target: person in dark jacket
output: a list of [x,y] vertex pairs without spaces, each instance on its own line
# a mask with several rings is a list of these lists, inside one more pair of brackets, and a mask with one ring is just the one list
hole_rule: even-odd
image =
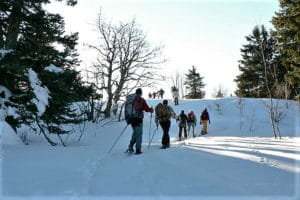
[[160,96],[161,99],[163,99],[164,94],[164,90],[161,88],[158,92]]
[[203,126],[201,132],[202,136],[203,135],[207,134],[207,122],[208,120],[210,125],[210,119],[209,114],[206,108],[202,111],[200,118],[200,124],[204,125]]
[[[144,115],[142,114],[142,115],[133,119],[131,123],[132,128],[133,132],[132,135],[128,148],[128,152],[133,152],[133,147],[135,143],[136,150],[135,154],[140,154],[142,153],[141,149],[142,145],[141,146],[142,142],[143,126],[143,119]],[[142,96],[142,89],[140,88],[139,87],[136,91],[136,97],[141,104],[141,110],[142,112],[144,111],[153,113],[153,109],[152,107],[150,108],[146,102],[144,98],[140,97]]]
[[159,105],[156,106],[155,111],[156,113],[155,118],[156,126],[160,125],[163,131],[162,142],[161,142],[162,144],[161,149],[165,149],[170,147],[170,142],[169,131],[171,123],[170,117],[171,119],[171,117],[175,119],[176,119],[176,115],[171,106],[168,106],[168,100],[164,99],[166,100],[163,100],[163,105],[161,106],[165,106],[167,109],[167,113],[162,113],[161,114],[162,110],[159,110],[158,107]]
[[179,121],[179,134],[178,132],[179,141],[183,140],[182,139],[182,130],[184,130],[184,137],[186,140],[187,136],[187,124],[188,120],[187,116],[184,112],[184,110],[181,110],[181,112],[179,116],[177,117],[177,121]]

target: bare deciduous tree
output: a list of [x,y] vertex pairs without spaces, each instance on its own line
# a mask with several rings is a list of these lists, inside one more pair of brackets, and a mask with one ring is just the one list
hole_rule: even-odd
[[[267,57],[269,56],[265,53],[267,48],[267,44],[268,40],[266,38],[262,37],[261,39],[260,37],[258,42],[259,46],[257,51],[260,55],[262,64],[264,68],[264,79],[266,87],[269,100],[269,104],[266,103],[267,108],[268,108],[270,120],[271,122],[273,134],[275,139],[278,137],[281,139],[281,133],[280,135],[279,124],[281,120],[285,117],[284,110],[280,109],[279,104],[279,100],[277,99],[277,103],[275,105],[275,101],[276,101],[274,98],[275,94],[278,99],[279,98],[283,96],[288,97],[289,93],[289,90],[286,84],[280,84],[280,83],[277,76],[278,72],[278,60],[276,56],[276,55],[270,58]],[[287,109],[288,108],[288,104],[286,104]],[[273,93],[274,89],[276,92]]]
[[99,12],[97,23],[97,28],[99,35],[99,45],[90,45],[88,46],[97,51],[98,55],[97,60],[93,65],[93,72],[95,75],[95,79],[100,79],[101,84],[97,84],[99,90],[103,90],[105,92],[107,100],[106,108],[104,110],[105,117],[109,117],[110,115],[112,105],[117,103],[121,97],[131,92],[138,87],[144,87],[152,85],[156,81],[161,79],[159,72],[159,65],[165,62],[165,60],[161,58],[161,46],[155,47],[151,47],[150,43],[146,40],[146,35],[137,24],[134,19],[127,23],[120,22],[117,26],[107,22]]
[[[270,84],[268,77],[270,74],[270,70],[267,69],[274,69],[274,63],[268,63],[264,52],[265,52],[266,44],[265,45],[266,41],[265,40],[261,40],[260,42],[259,40],[259,50],[258,50],[260,54],[264,69],[264,78],[267,91],[267,92],[269,96],[270,105],[268,105],[269,115],[272,127],[274,137],[277,138],[277,131],[275,127],[275,123],[274,108],[272,89],[275,87],[276,83],[272,85],[273,84]],[[275,79],[275,83],[276,81],[278,79]],[[272,73],[271,75],[273,75]]]
[[244,98],[239,97],[237,102],[237,106],[239,110],[241,115],[240,130],[242,130],[243,124],[244,113],[246,102]]
[[228,90],[225,88],[220,84],[219,84],[217,88],[214,88],[212,95],[214,98],[221,98],[227,96],[228,96]]

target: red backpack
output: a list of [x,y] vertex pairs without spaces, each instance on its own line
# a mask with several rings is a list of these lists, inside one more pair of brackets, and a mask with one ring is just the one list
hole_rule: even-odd
[[135,94],[131,94],[126,97],[125,108],[125,119],[128,124],[130,124],[133,118],[139,118],[143,117],[142,102],[142,100],[140,96]]
[[196,118],[194,112],[190,112],[189,114],[188,112],[188,116],[189,122],[195,122],[196,124]]

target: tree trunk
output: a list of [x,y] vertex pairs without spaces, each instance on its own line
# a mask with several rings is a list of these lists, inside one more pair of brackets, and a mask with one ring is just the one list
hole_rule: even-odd
[[269,114],[271,122],[273,134],[276,140],[277,136],[275,124],[275,121],[273,107],[273,100],[272,91],[270,89],[269,83],[267,75],[268,74],[267,69],[267,67],[266,58],[265,58],[263,45],[264,44],[260,43],[260,50],[263,62],[264,68],[264,76],[267,90],[269,97],[270,102],[269,109]]

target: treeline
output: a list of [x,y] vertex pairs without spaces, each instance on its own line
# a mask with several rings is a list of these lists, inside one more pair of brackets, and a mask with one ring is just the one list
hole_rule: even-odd
[[241,47],[241,54],[242,58],[239,62],[239,69],[241,73],[234,80],[237,84],[236,95],[242,97],[248,97],[263,98],[272,96],[273,98],[286,99],[292,99],[299,98],[300,86],[300,4],[300,0],[280,0],[280,10],[276,12],[271,21],[275,28],[275,30],[266,30],[265,26],[255,26],[252,31],[246,38],[247,43]]
[[[99,42],[95,42],[99,46],[89,45],[89,47],[97,51],[98,56],[95,62],[86,71],[88,75],[83,79],[80,73],[76,69],[80,63],[76,47],[79,36],[78,32],[66,34],[64,20],[61,15],[48,12],[45,7],[52,1],[44,0],[0,0],[0,120],[4,120],[17,132],[22,128],[28,128],[37,134],[42,134],[52,146],[60,142],[64,144],[63,136],[73,132],[72,127],[67,125],[77,124],[87,120],[94,121],[100,116],[104,118],[110,117],[113,106],[121,99],[137,87],[149,86],[155,81],[161,78],[156,67],[165,61],[160,58],[161,47],[152,47],[146,38],[146,34],[141,30],[135,20],[126,23],[122,22],[115,25],[110,22],[106,22],[105,18],[99,12],[97,24]],[[66,3],[69,7],[77,5],[77,0],[55,0]],[[58,142],[54,142],[53,136],[58,137]],[[84,102],[80,107],[76,102]]]
[[[81,119],[70,106],[75,101],[81,101],[86,100],[91,93],[91,88],[84,85],[80,78],[79,72],[75,70],[75,66],[79,65],[78,54],[75,47],[78,39],[78,33],[67,35],[64,30],[64,20],[60,15],[48,13],[43,6],[50,2],[47,0],[40,0],[36,1],[24,0],[1,0],[0,5],[0,90],[1,97],[0,102],[1,120],[5,120],[17,132],[17,128],[27,126],[36,133],[43,134],[52,145],[57,145],[49,137],[49,133],[55,134],[59,137],[70,132],[63,127],[63,125],[73,123],[80,123]],[[76,0],[64,0],[68,5],[72,6],[76,4]]]
[[[251,34],[245,37],[247,42],[241,48],[241,60],[239,60],[239,69],[240,73],[234,80],[237,84],[237,89],[234,93],[239,97],[264,98],[291,99],[300,99],[300,11],[300,0],[280,0],[280,10],[276,12],[271,21],[276,30],[267,30],[264,25],[254,27]],[[195,99],[200,98],[204,98],[205,95],[203,79],[193,66],[185,76],[184,81],[178,81],[179,77],[176,77],[176,87],[181,88],[181,97]],[[226,90],[220,86],[211,94],[215,97],[222,97],[226,96]]]
[[[127,94],[133,92],[135,88],[152,86],[164,78],[159,71],[160,67],[165,61],[161,56],[162,46],[153,47],[147,40],[146,35],[135,20],[114,24],[106,20],[100,12],[97,21],[97,27],[99,41],[89,47],[97,52],[97,57],[92,65],[87,67],[85,80],[76,69],[80,64],[76,47],[79,33],[66,34],[64,19],[58,14],[49,13],[44,7],[52,1],[44,0],[0,0],[0,120],[5,120],[17,133],[19,128],[26,126],[38,134],[43,134],[51,145],[58,144],[52,141],[50,136],[56,135],[63,144],[62,135],[71,133],[72,129],[67,129],[65,125],[81,123],[86,120],[94,121],[99,116],[109,118],[113,109]],[[237,95],[244,97],[274,97],[291,99],[299,95],[299,78],[300,52],[299,47],[300,29],[300,0],[280,0],[280,9],[272,19],[275,29],[268,32],[263,26],[254,28],[252,33],[246,37],[248,43],[241,48],[242,58],[239,66],[241,73],[235,80],[238,86]],[[186,75],[184,84],[186,93],[182,97],[189,98],[201,98],[205,96],[203,79],[193,65]],[[79,112],[74,107],[74,102],[86,102],[86,107]],[[57,0],[73,7],[77,4],[77,0]]]

